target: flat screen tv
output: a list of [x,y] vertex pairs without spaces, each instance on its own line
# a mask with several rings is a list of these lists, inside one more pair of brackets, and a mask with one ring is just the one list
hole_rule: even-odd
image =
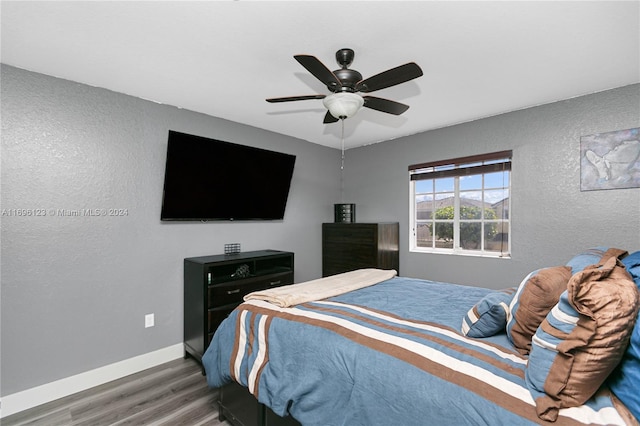
[[283,220],[296,158],[297,156],[183,133],[169,130],[161,216],[162,221],[250,220]]

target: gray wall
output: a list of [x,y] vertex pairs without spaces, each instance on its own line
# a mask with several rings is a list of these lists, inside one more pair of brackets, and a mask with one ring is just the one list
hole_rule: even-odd
[[[580,136],[631,128],[640,126],[640,84],[510,113],[347,151],[345,171],[345,202],[356,202],[357,221],[399,221],[401,230],[400,275],[496,288],[517,285],[525,274],[537,268],[562,264],[580,250],[597,245],[613,246],[635,251],[640,249],[640,189],[626,189],[580,192]],[[407,168],[411,164],[497,151],[513,149],[512,192],[512,259],[498,259],[409,252],[409,185]]]
[[[23,217],[5,216],[1,218],[2,348],[2,395],[6,395],[182,342],[182,258],[223,252],[225,243],[240,242],[244,251],[271,248],[295,252],[296,282],[321,277],[321,223],[333,220],[333,203],[338,202],[340,156],[337,150],[212,117],[2,65],[2,131],[1,208],[6,209],[45,209],[126,208],[127,217]],[[295,154],[297,160],[284,221],[270,222],[164,223],[159,222],[165,161],[167,133],[169,129]],[[156,327],[144,329],[144,314],[154,312]]]
[[[182,342],[182,258],[221,252],[226,242],[240,242],[244,250],[274,248],[296,252],[296,282],[321,276],[321,244],[320,223],[333,220],[332,205],[340,200],[340,152],[277,134],[63,80],[2,66],[2,131],[1,208],[71,209],[92,208],[128,208],[128,217],[1,217],[2,331],[2,396]],[[607,245],[640,250],[640,189],[579,192],[579,139],[582,135],[640,126],[640,84],[346,151],[344,201],[357,203],[357,221],[398,221],[401,225],[401,275],[498,288],[514,285],[533,268],[564,263],[573,253],[592,245]],[[171,129],[296,154],[296,168],[284,222],[247,223],[159,223],[167,132]],[[513,149],[513,258],[509,260],[408,253],[408,164],[507,149]],[[156,327],[144,330],[144,313],[156,314]]]

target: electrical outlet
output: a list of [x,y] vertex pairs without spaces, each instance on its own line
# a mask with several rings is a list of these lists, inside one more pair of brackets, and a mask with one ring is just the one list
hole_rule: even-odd
[[146,314],[145,317],[145,328],[153,327],[154,325],[154,314],[152,313],[150,314]]

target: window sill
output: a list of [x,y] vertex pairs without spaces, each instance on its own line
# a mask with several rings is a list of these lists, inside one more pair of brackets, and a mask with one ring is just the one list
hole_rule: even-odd
[[479,257],[501,259],[511,259],[510,253],[485,252],[468,250],[440,249],[430,249],[414,248],[410,248],[410,253],[434,254],[447,255],[465,256],[472,257]]

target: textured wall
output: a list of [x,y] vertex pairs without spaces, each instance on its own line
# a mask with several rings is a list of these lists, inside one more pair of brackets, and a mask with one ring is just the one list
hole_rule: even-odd
[[[339,201],[340,151],[215,118],[2,65],[2,108],[1,209],[42,209],[127,208],[127,217],[1,217],[1,276],[2,396],[182,342],[182,258],[221,252],[225,242],[240,242],[245,250],[273,248],[296,252],[296,282],[321,276],[321,222],[333,221],[332,204]],[[579,139],[582,135],[640,126],[640,84],[525,110],[347,151],[344,201],[357,203],[357,221],[398,221],[401,225],[400,274],[498,288],[517,284],[530,269],[565,262],[575,251],[594,245],[609,245],[640,250],[640,189],[579,192]],[[170,129],[297,154],[298,158],[284,222],[232,223],[161,223],[159,219],[167,133]],[[507,149],[513,149],[513,258],[509,260],[408,253],[408,164]],[[143,318],[145,313],[156,313],[156,326],[145,330]]]
[[[244,251],[271,248],[296,252],[296,282],[321,277],[321,223],[333,219],[333,203],[338,202],[340,156],[337,150],[196,113],[2,65],[2,118],[1,209],[44,209],[46,216],[5,216],[1,218],[2,290],[1,310],[2,362],[2,392],[3,396],[182,342],[182,261],[185,257],[222,253],[225,243],[240,242]],[[264,222],[160,223],[160,211],[168,129],[295,154],[297,160],[284,222]],[[106,209],[127,209],[126,216],[98,217],[61,216],[57,210]],[[144,329],[144,314],[154,312],[156,327]]]
[[[345,182],[345,201],[357,203],[357,221],[400,221],[401,235],[400,271],[402,275],[497,288],[517,285],[526,273],[540,267],[563,264],[576,252],[595,245],[606,245],[640,251],[640,189],[626,189],[580,192],[580,136],[640,126],[640,84],[626,87],[510,113],[348,151]],[[412,164],[503,150],[513,150],[512,191],[512,260],[450,255],[409,253],[409,184],[407,167]]]

